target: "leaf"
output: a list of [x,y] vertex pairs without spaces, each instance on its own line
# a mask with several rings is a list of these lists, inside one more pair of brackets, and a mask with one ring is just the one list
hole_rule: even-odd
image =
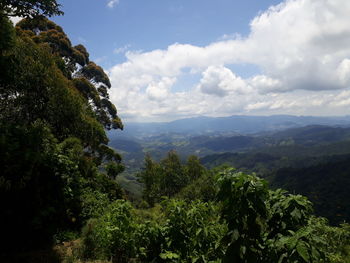
[[238,240],[239,236],[239,231],[236,229],[235,228],[232,234],[232,241],[234,241]]
[[278,261],[278,263],[282,263],[285,258],[288,258],[287,253],[285,253],[281,255]]
[[165,260],[166,259],[177,259],[181,257],[177,254],[173,252],[167,251],[165,252],[160,254],[159,256],[163,259]]
[[300,241],[302,242],[298,242],[297,247],[296,245],[296,249],[299,255],[307,262],[309,262],[309,258],[308,249],[305,243],[305,242]]
[[295,208],[291,213],[292,217],[300,219],[301,218],[301,214],[299,209]]

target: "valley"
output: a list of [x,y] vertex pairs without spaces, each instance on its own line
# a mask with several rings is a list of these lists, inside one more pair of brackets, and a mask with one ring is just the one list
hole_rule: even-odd
[[[220,126],[213,125],[218,121],[223,122],[223,118],[199,118],[191,121],[195,124],[186,130],[180,125],[176,126],[172,123],[141,124],[136,128],[136,124],[132,124],[125,132],[118,132],[118,135],[109,133],[110,141],[109,145],[122,154],[126,169],[116,180],[135,198],[141,198],[142,186],[137,176],[144,166],[145,155],[149,154],[154,161],[160,161],[171,151],[176,151],[183,163],[191,154],[199,157],[201,162],[206,168],[211,169],[220,166],[231,166],[248,173],[254,173],[267,180],[273,188],[282,188],[308,197],[315,205],[315,209],[318,214],[327,217],[335,224],[350,219],[350,211],[343,209],[350,199],[345,188],[350,177],[350,170],[343,168],[344,163],[350,162],[350,125],[349,118],[326,118],[286,116],[286,119],[294,120],[293,125],[290,121],[288,128],[282,128],[287,123],[280,118],[272,117],[254,118],[247,116],[238,118],[240,123],[249,121],[251,126],[259,127],[255,133],[237,123],[237,130],[229,130],[233,117],[227,118],[225,123]],[[177,124],[189,125],[189,120],[178,120]],[[338,200],[336,206],[331,205],[334,200]],[[331,188],[327,188],[330,181],[333,182]],[[207,129],[202,129],[198,127],[206,127]],[[227,127],[226,131],[221,127]],[[212,126],[208,124],[209,119]]]

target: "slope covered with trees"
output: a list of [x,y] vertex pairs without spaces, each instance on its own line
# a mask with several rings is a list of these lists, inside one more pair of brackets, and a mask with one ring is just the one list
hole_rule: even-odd
[[[61,231],[80,228],[89,214],[83,215],[87,205],[83,197],[86,193],[106,195],[110,201],[122,197],[122,191],[113,179],[123,168],[120,162],[122,157],[107,146],[108,140],[104,129],[119,129],[123,127],[114,105],[109,101],[108,90],[111,86],[107,76],[102,69],[89,59],[89,54],[82,45],[73,46],[61,27],[41,15],[60,14],[56,1],[2,1],[0,7],[0,163],[1,170],[0,179],[0,206],[2,211],[0,221],[2,226],[0,255],[19,250],[23,250],[51,243],[54,235]],[[7,15],[20,15],[29,17],[19,22],[14,28]],[[106,173],[100,173],[98,167],[102,164],[107,166]]]
[[[59,3],[54,0],[27,0],[15,1],[8,0],[0,2],[0,178],[1,236],[0,257],[2,262],[56,262],[43,254],[32,258],[31,252],[58,244],[59,256],[57,262],[75,262],[101,260],[112,262],[252,262],[262,263],[277,262],[283,263],[306,262],[349,262],[350,229],[347,224],[336,227],[329,226],[326,219],[314,217],[311,202],[301,195],[293,195],[281,190],[270,190],[264,180],[252,175],[239,172],[232,168],[218,167],[208,170],[202,166],[197,156],[190,156],[184,165],[173,150],[158,163],[148,156],[139,177],[143,187],[143,200],[133,203],[116,182],[116,177],[124,170],[120,155],[107,146],[108,141],[105,130],[124,128],[115,107],[109,99],[108,92],[111,84],[103,69],[90,60],[86,48],[81,45],[73,46],[61,27],[44,17],[61,14]],[[14,27],[8,17],[16,15],[27,17]],[[69,249],[62,245],[62,241],[71,241]]]
[[[160,202],[149,208],[135,209],[129,202],[118,201],[105,208],[101,216],[91,220],[83,232],[82,257],[86,259],[112,260],[112,262],[254,262],[349,262],[348,245],[350,235],[349,226],[330,227],[325,219],[312,216],[312,204],[303,196],[290,194],[282,190],[270,191],[265,181],[254,176],[238,172],[231,168],[207,171],[171,197],[163,197]],[[143,177],[148,177],[153,168],[149,164],[149,157],[146,161]],[[149,196],[149,187],[145,187],[144,195]],[[208,196],[208,187],[210,187],[212,195]],[[79,258],[78,249],[75,256]]]

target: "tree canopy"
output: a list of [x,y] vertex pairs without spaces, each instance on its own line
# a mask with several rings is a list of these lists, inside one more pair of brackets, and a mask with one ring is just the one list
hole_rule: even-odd
[[[116,108],[109,99],[108,90],[112,85],[101,67],[89,60],[89,55],[85,47],[81,45],[73,46],[61,27],[44,17],[27,18],[18,23],[16,29],[5,15],[0,14],[0,152],[2,172],[0,176],[0,204],[2,211],[0,223],[4,228],[1,238],[2,243],[7,243],[0,250],[0,256],[14,249],[25,249],[51,243],[55,234],[62,229],[79,229],[86,219],[89,203],[84,202],[83,193],[99,196],[105,196],[110,200],[121,198],[123,194],[121,189],[114,179],[123,169],[120,155],[107,146],[108,140],[104,129],[122,129],[123,125],[117,114]],[[49,1],[27,1],[42,10],[57,2]],[[22,4],[31,10],[31,5],[25,5],[26,1],[13,1],[19,13]],[[17,236],[22,236],[18,242]]]
[[0,0],[0,11],[4,12],[6,15],[11,16],[30,17],[34,17],[39,15],[50,16],[58,15],[62,15],[64,13],[60,9],[61,5],[55,0]]

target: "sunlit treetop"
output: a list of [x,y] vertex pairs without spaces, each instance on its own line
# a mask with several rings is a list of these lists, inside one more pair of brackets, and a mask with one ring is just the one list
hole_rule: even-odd
[[32,17],[39,16],[37,15],[42,15],[50,17],[56,15],[61,15],[64,13],[60,9],[61,5],[55,0],[0,0],[0,11],[4,12],[5,14],[9,16]]
[[73,46],[70,40],[61,27],[57,25],[43,16],[39,16],[33,19],[26,18],[16,24],[17,34],[28,37],[38,44],[49,47],[54,55],[58,58],[56,62],[57,66],[68,79],[72,80],[75,87],[81,94],[94,112],[97,119],[106,129],[123,129],[123,125],[117,114],[117,109],[109,99],[108,90],[111,86],[110,80],[102,68],[89,59],[89,54],[85,47],[81,44]]

